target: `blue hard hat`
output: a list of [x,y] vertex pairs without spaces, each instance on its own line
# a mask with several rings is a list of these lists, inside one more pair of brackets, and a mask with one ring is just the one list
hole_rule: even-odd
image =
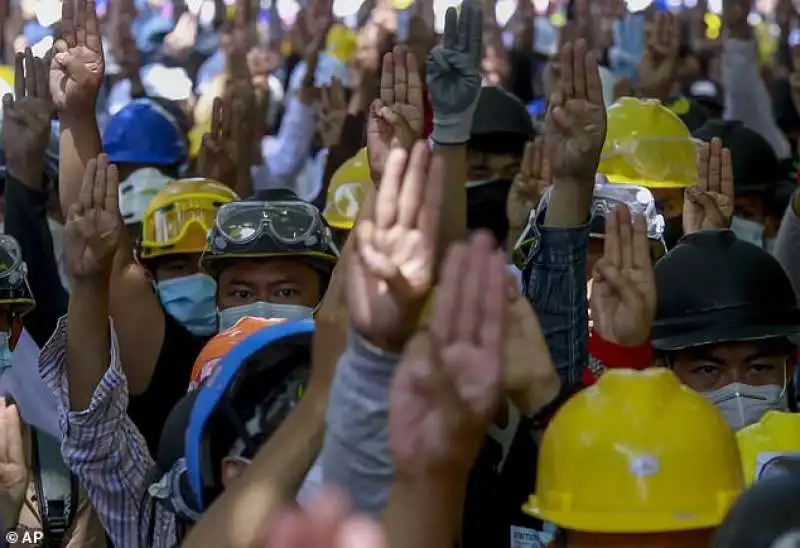
[[160,105],[146,97],[134,100],[109,119],[103,134],[103,148],[112,163],[139,164],[153,166],[167,166],[185,163],[188,158],[188,151],[186,139],[174,117]]

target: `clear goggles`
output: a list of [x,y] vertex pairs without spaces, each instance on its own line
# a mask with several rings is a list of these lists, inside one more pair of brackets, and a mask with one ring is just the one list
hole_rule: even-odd
[[25,269],[23,265],[23,261],[21,249],[17,241],[11,236],[0,234],[0,279],[5,279],[12,284],[16,285],[24,279],[25,275]]
[[206,199],[200,198],[182,200],[158,209],[143,219],[142,228],[142,245],[157,246],[168,246],[176,244],[182,240],[192,225],[199,225],[205,235],[213,227],[217,208],[215,204]]
[[338,257],[338,251],[334,246],[330,229],[325,225],[317,208],[311,204],[295,201],[273,201],[268,202],[235,202],[221,206],[217,214],[216,228],[223,237],[233,244],[242,245],[250,243],[266,235],[274,241],[288,245],[298,245],[315,246],[323,243],[331,246]]

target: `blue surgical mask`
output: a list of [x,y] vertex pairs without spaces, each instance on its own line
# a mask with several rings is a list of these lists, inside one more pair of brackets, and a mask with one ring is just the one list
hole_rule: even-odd
[[6,332],[7,333],[0,333],[0,377],[8,369],[12,367],[12,351],[10,348],[10,334]]
[[732,220],[731,229],[737,236],[741,240],[751,243],[763,248],[764,246],[764,233],[765,229],[764,225],[735,215]]
[[198,273],[189,276],[160,281],[155,284],[159,298],[167,313],[192,333],[199,336],[207,336],[216,332],[216,282],[210,276]]
[[298,305],[279,304],[261,301],[251,303],[235,307],[225,309],[219,311],[219,327],[220,331],[231,327],[242,318],[247,317],[255,317],[267,319],[280,319],[292,320],[311,319],[313,316],[313,309],[309,307]]

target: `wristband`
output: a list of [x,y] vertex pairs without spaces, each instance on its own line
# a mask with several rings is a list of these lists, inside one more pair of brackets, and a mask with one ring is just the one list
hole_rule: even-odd
[[603,339],[593,328],[588,341],[588,346],[590,357],[589,365],[583,372],[583,385],[588,386],[593,385],[605,369],[629,369],[642,370],[651,366],[653,352],[651,343],[649,339],[640,346],[632,347],[623,346]]

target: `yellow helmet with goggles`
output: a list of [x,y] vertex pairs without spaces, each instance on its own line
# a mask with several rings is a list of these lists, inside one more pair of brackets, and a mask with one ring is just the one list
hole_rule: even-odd
[[140,245],[140,258],[145,259],[177,254],[202,253],[206,246],[206,235],[213,225],[218,208],[223,205],[239,199],[238,195],[224,184],[206,178],[192,178],[172,181],[151,200],[142,219],[142,229]]
[[656,100],[623,97],[607,109],[607,133],[598,170],[612,183],[625,183],[651,188],[681,188],[695,185],[697,180],[696,145],[688,128],[676,114]]
[[22,257],[21,249],[16,239],[8,235],[0,234],[0,306],[7,308],[13,316],[20,317],[31,311],[35,306],[35,301],[27,280],[27,267]]

